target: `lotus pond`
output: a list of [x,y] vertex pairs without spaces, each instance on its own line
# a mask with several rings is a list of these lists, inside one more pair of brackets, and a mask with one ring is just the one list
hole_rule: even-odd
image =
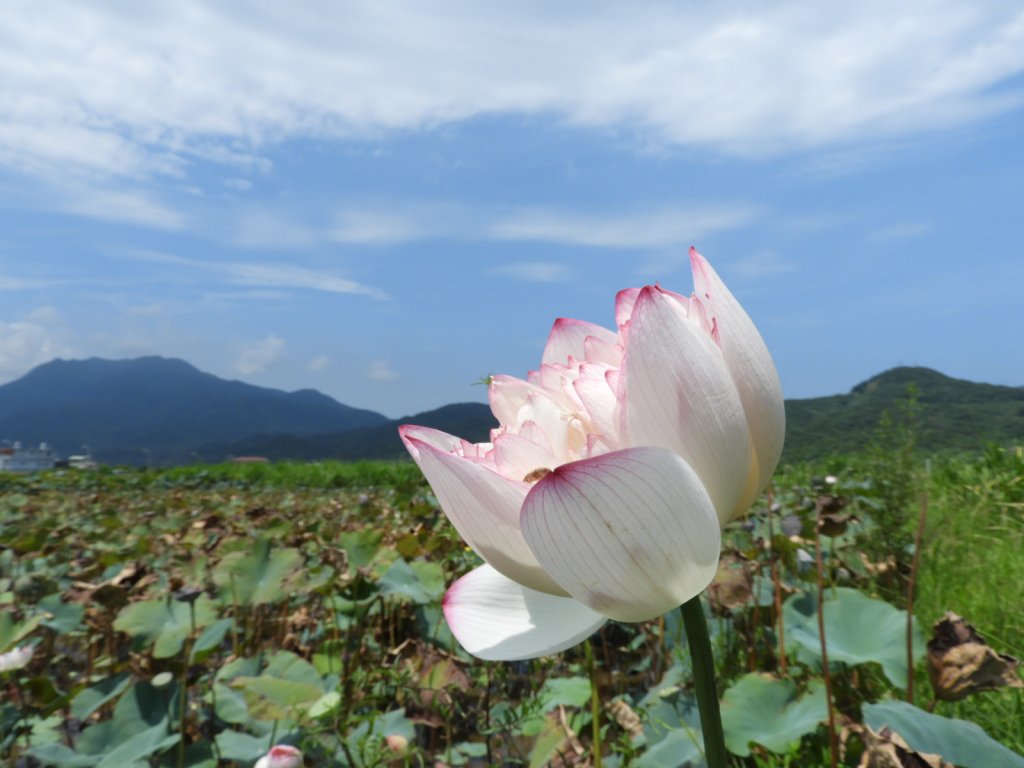
[[[645,624],[609,623],[585,646],[532,662],[484,663],[464,654],[445,625],[440,603],[446,585],[480,561],[459,539],[413,464],[281,465],[53,473],[0,480],[0,653],[30,648],[32,655],[0,665],[0,753],[6,766],[249,766],[276,742],[301,747],[308,766],[700,766],[703,762],[689,656],[677,611]],[[860,457],[786,469],[747,517],[728,528],[718,578],[707,592],[727,748],[736,766],[921,765],[1024,766],[1024,695],[1012,657],[1024,650],[1024,454],[995,447],[984,455],[903,467]],[[928,504],[916,569],[914,542],[921,503]]]

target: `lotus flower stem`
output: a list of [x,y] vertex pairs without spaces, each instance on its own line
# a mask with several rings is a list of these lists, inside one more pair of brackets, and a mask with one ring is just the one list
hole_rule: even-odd
[[714,660],[703,606],[699,594],[684,603],[680,607],[690,652],[694,673],[694,682],[703,735],[705,758],[709,768],[727,768],[727,756],[719,706],[719,701],[715,678]]
[[588,638],[584,644],[586,665],[591,687],[592,743],[592,768],[602,768],[600,721],[600,698],[591,642]]
[[815,551],[818,586],[818,605],[817,618],[819,635],[821,646],[822,666],[828,716],[828,724],[831,768],[837,768],[838,743],[834,709],[834,703],[828,657],[824,620],[824,572],[820,528],[822,507],[819,503],[815,525]]
[[910,704],[914,704],[914,670],[913,647],[913,610],[916,585],[916,578],[919,566],[920,553],[928,506],[928,500],[927,493],[922,493],[920,499],[920,509],[914,544],[914,551],[907,589],[907,618],[906,641],[907,663],[907,687],[906,692],[907,700]]

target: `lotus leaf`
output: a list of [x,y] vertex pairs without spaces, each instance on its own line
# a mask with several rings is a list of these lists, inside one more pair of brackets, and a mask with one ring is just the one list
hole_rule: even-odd
[[[829,663],[841,662],[853,665],[872,662],[878,663],[889,680],[896,686],[905,687],[907,678],[907,653],[906,648],[907,614],[883,601],[871,598],[855,589],[837,588],[825,601],[824,623]],[[821,644],[817,620],[817,600],[811,593],[798,593],[787,600],[783,608],[787,652],[796,653],[801,659],[821,663]],[[915,661],[923,657],[925,646],[924,639],[915,622],[913,632],[913,648]]]
[[979,726],[967,721],[931,714],[903,701],[886,701],[875,704],[866,704],[862,710],[865,723],[876,732],[887,727],[900,734],[910,747],[918,752],[936,754],[963,768],[1024,768],[1024,756],[1018,755],[994,740]]

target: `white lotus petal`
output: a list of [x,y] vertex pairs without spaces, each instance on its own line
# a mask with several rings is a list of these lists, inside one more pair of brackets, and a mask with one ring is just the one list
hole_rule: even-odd
[[719,522],[710,498],[696,472],[674,452],[660,448],[644,447],[620,450],[559,467],[539,481],[527,495],[521,518],[522,532],[542,566],[572,596],[595,611],[621,621],[641,621],[654,618],[692,598],[708,585],[716,573],[720,544]]
[[455,582],[446,593],[443,606],[445,616],[453,633],[460,643],[470,654],[485,660],[516,660],[534,658],[559,652],[575,645],[590,636],[606,622],[606,618],[573,599],[537,592],[507,579],[492,567],[485,565],[470,572]]
[[607,374],[609,367],[597,364],[585,364],[580,367],[580,376],[574,381],[574,386],[592,424],[608,442],[616,442],[618,438],[618,425],[616,421],[617,406],[617,398],[608,381]]
[[642,289],[635,303],[629,324],[629,334],[622,371],[624,392],[621,415],[628,445],[657,445],[677,452],[698,473],[713,501],[723,524],[731,518],[746,488],[751,459],[749,430],[741,401],[720,349],[697,321],[691,321],[677,298],[651,286]]
[[629,320],[631,316],[635,302],[640,292],[640,288],[628,288],[622,290],[617,293],[615,303],[615,315],[617,326],[621,329]]
[[617,368],[621,365],[623,351],[616,336],[615,342],[610,343],[594,337],[588,337],[584,344],[585,362],[601,364]]
[[495,438],[494,449],[495,463],[499,472],[508,479],[524,481],[527,476],[539,469],[551,469],[559,463],[550,449],[519,434],[505,433]]
[[701,302],[710,304],[709,311],[713,317],[724,359],[737,388],[747,419],[757,466],[756,494],[767,485],[781,455],[785,433],[785,417],[783,396],[779,379],[772,358],[756,326],[710,265],[696,250],[691,248],[690,253],[696,296]]
[[548,389],[536,383],[504,375],[497,375],[492,377],[488,392],[491,409],[499,423],[503,425],[517,425],[523,422],[523,407],[532,398],[542,397],[552,401],[560,410],[572,411],[576,408],[574,403],[560,386],[554,389]]
[[485,560],[509,578],[535,589],[556,594],[565,594],[539,565],[519,530],[520,507],[529,487],[528,483],[506,479],[493,468],[438,448],[435,444],[439,439],[435,437],[428,442],[425,433],[437,431],[406,425],[399,430],[404,443],[429,483],[443,510],[467,544]]
[[579,361],[585,360],[585,342],[588,337],[593,337],[612,345],[617,344],[617,334],[601,326],[585,321],[567,318],[558,318],[554,323],[542,356],[542,363],[546,364],[555,363],[566,363],[570,356]]

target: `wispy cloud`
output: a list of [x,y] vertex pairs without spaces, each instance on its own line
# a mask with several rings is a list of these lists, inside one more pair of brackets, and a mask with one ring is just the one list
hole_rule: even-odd
[[786,273],[794,270],[797,266],[795,262],[785,258],[774,252],[766,251],[744,256],[730,264],[730,271],[734,274],[746,278],[757,278]]
[[59,314],[53,307],[39,307],[21,319],[10,322],[0,322],[0,380],[5,381],[23,374],[31,368],[57,357],[68,357],[73,354],[70,333],[61,321]]
[[280,360],[284,354],[286,345],[285,341],[276,335],[270,335],[262,339],[244,347],[234,362],[234,369],[243,375],[252,375],[262,373]]
[[679,205],[632,213],[583,215],[560,211],[536,209],[518,212],[498,220],[492,225],[488,234],[498,239],[542,241],[595,247],[628,248],[646,248],[689,244],[713,232],[732,229],[749,224],[758,214],[758,208],[746,205],[696,206]]
[[[379,300],[389,300],[388,294],[380,289],[360,283],[331,272],[310,269],[296,264],[204,261],[152,250],[138,250],[122,255],[130,260],[181,267],[192,273],[199,271],[208,276],[218,277],[227,284],[273,289],[298,289],[322,291],[331,293],[364,295]],[[266,298],[269,294],[265,291],[253,291],[228,295],[222,292],[207,292],[207,296],[213,298]]]
[[931,228],[930,222],[901,222],[896,224],[869,232],[866,238],[868,241],[877,242],[915,238],[928,232]]
[[370,363],[367,373],[369,379],[382,382],[396,380],[399,376],[393,369],[390,363],[385,360],[375,360]]
[[225,273],[229,282],[241,285],[261,286],[281,288],[297,288],[323,291],[342,294],[356,294],[365,295],[378,300],[388,300],[388,295],[383,291],[343,277],[288,264],[227,263],[222,265],[212,265],[212,267]]
[[[707,6],[661,4],[654,13],[609,3],[554,7],[543,4],[452,4],[433,2],[405,6],[400,13],[386,4],[318,6],[316,25],[289,7],[249,4],[211,5],[192,0],[128,10],[117,4],[63,4],[41,1],[0,7],[0,26],[5,32],[0,99],[7,109],[0,123],[0,164],[31,174],[75,171],[125,178],[184,173],[193,157],[257,170],[267,162],[257,155],[265,144],[301,137],[329,139],[432,128],[482,115],[537,115],[584,127],[613,127],[645,143],[705,147],[733,153],[772,152],[903,134],[974,121],[1021,105],[1020,92],[998,86],[1024,70],[1024,12],[1012,3],[965,4],[947,0],[893,4],[875,0],[839,7],[800,0]],[[572,28],[572,38],[551,31]]]
[[327,369],[330,365],[330,359],[325,353],[312,358],[307,365],[307,370],[314,372],[319,372]]
[[488,274],[499,276],[511,277],[515,279],[531,282],[547,283],[568,281],[573,278],[574,272],[568,265],[552,262],[519,262],[500,265],[487,270]]

